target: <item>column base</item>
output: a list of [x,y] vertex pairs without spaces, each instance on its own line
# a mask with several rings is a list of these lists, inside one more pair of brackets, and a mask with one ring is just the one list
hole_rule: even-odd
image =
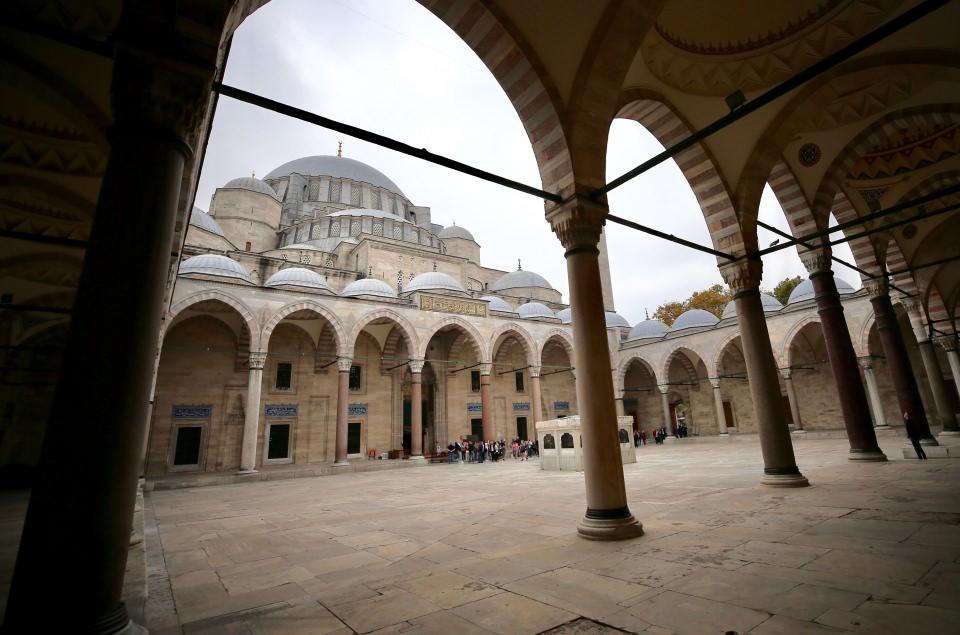
[[[932,437],[927,438],[922,438],[919,443],[924,446],[938,446],[939,444],[936,438]],[[909,440],[908,443],[909,445]]]
[[249,476],[254,475],[258,473],[258,470],[254,469],[240,469],[236,474],[239,476]]
[[848,460],[855,461],[882,462],[887,461],[886,455],[878,448],[874,450],[866,450],[850,449],[848,456]]
[[940,436],[960,436],[960,429],[955,429],[951,430],[945,430],[941,431]]
[[118,631],[115,635],[148,635],[149,632],[147,628],[136,623],[131,620],[122,630]]
[[635,538],[643,535],[643,528],[641,523],[630,513],[627,507],[617,510],[594,510],[588,509],[585,515],[581,520],[577,528],[579,536],[587,540],[611,541]]
[[346,460],[341,460],[343,461],[335,462],[332,466],[334,470],[338,471],[342,471],[346,468],[352,468],[351,464]]
[[809,486],[809,481],[795,467],[793,473],[767,473],[766,470],[761,480],[761,484],[770,487],[787,488],[804,487]]
[[674,442],[678,440],[678,437],[674,435],[669,435],[664,438],[664,443],[670,442]]
[[717,435],[722,438],[726,438],[730,436],[729,435],[727,432],[721,432]]
[[791,434],[796,435],[802,435],[806,434],[806,430],[802,429],[796,429],[791,431]]
[[413,455],[415,456],[410,456],[407,460],[414,463],[427,464],[425,463],[429,463],[423,455]]

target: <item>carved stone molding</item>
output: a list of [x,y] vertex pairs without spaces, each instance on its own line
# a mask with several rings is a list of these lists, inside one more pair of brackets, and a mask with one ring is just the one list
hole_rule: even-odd
[[958,350],[958,338],[956,334],[948,334],[946,335],[938,335],[934,337],[934,341],[947,351],[954,351]]
[[720,273],[724,280],[730,288],[733,295],[746,291],[755,290],[759,289],[762,276],[763,265],[760,259],[749,259],[736,260],[732,263],[720,266]]
[[863,283],[863,287],[867,290],[870,297],[873,298],[881,297],[889,294],[889,281],[885,278],[879,278],[864,280]]
[[267,351],[251,351],[247,363],[250,370],[262,370],[265,366],[266,359],[267,355]]
[[800,258],[808,273],[812,274],[831,271],[832,258],[832,250],[828,247],[819,247],[806,251],[800,254]]
[[425,360],[421,359],[412,359],[408,362],[411,373],[421,373],[425,364]]
[[337,361],[338,368],[339,372],[349,372],[352,365],[353,365],[352,358],[346,357],[340,357]]
[[540,377],[541,371],[541,366],[530,366],[529,368],[529,372],[531,377]]
[[550,209],[546,213],[546,219],[564,247],[568,250],[578,248],[597,248],[608,210],[602,205],[583,194],[575,194],[571,199]]

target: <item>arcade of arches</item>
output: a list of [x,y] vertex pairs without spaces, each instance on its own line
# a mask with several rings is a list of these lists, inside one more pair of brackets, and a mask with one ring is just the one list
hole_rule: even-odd
[[[508,436],[521,429],[514,403],[526,403],[533,419],[575,411],[581,418],[586,509],[577,530],[587,539],[616,540],[641,536],[619,460],[616,414],[629,413],[644,427],[682,420],[699,437],[755,433],[762,453],[757,480],[774,488],[809,485],[793,452],[796,435],[842,429],[854,462],[885,460],[877,440],[907,412],[932,455],[940,438],[957,434],[957,321],[960,305],[960,152],[959,3],[939,0],[845,0],[784,3],[740,2],[733,17],[727,4],[694,0],[606,0],[594,2],[423,0],[419,3],[458,34],[489,68],[520,117],[537,160],[547,221],[566,250],[570,306],[539,276],[485,269],[470,233],[434,225],[391,181],[372,168],[333,174],[309,160],[292,160],[289,172],[225,183],[206,216],[194,212],[195,188],[232,34],[264,2],[255,0],[160,3],[124,0],[111,2],[19,2],[4,25],[2,99],[0,314],[5,359],[0,454],[5,466],[26,467],[32,488],[4,619],[10,631],[65,627],[109,634],[133,628],[121,599],[124,566],[145,450],[147,474],[195,470],[251,473],[277,462],[344,464],[372,449],[418,456],[472,432],[479,401],[480,436]],[[636,120],[668,147],[819,61],[831,65],[764,107],[673,156],[699,202],[721,275],[735,296],[723,320],[692,314],[671,329],[642,321],[631,328],[616,315],[605,249],[605,153],[609,126],[616,117]],[[810,275],[804,291],[782,308],[761,297],[762,255],[756,231],[760,195],[768,183],[778,198],[800,258]],[[850,244],[864,289],[848,294],[834,274],[831,246],[840,236]],[[416,270],[385,268],[390,239],[420,254]],[[886,34],[864,48],[844,48],[880,27]],[[284,249],[302,266],[290,273]]]

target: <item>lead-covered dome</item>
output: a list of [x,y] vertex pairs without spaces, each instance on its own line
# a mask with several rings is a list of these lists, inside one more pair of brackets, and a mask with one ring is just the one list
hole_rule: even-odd
[[254,284],[247,270],[237,262],[225,256],[216,254],[202,254],[189,258],[180,264],[179,275],[203,275],[217,277],[237,279]]
[[481,299],[489,302],[488,308],[492,311],[504,312],[505,313],[517,314],[517,310],[512,307],[511,305],[501,298],[494,296],[483,296]]
[[476,242],[472,234],[464,228],[454,224],[441,230],[438,234],[438,237],[442,239],[452,239],[454,238],[468,240]]
[[391,298],[396,298],[398,293],[388,284],[380,280],[373,278],[365,278],[353,282],[347,285],[340,294],[343,296],[350,297],[365,296],[369,296]]
[[225,234],[217,222],[208,214],[195,205],[192,210],[189,223],[190,225],[225,238]]
[[465,292],[465,289],[454,278],[447,274],[441,272],[433,271],[421,274],[417,276],[404,288],[404,292],[425,291],[442,291]]
[[672,325],[670,330],[675,331],[688,328],[701,327],[709,327],[715,325],[719,320],[716,316],[709,312],[701,309],[690,309],[679,316]]
[[224,185],[222,189],[241,189],[256,192],[267,195],[277,201],[281,201],[279,195],[272,187],[263,181],[254,177],[240,177],[231,180]]
[[647,319],[636,324],[630,331],[626,339],[629,341],[660,338],[664,336],[669,329],[662,321],[655,319]]
[[605,311],[605,322],[607,328],[621,327],[624,328],[630,328],[630,324],[624,317],[613,311]]
[[380,171],[365,163],[352,159],[328,155],[318,155],[298,158],[283,164],[268,173],[264,178],[273,179],[284,177],[294,173],[306,176],[329,176],[363,182],[386,189],[405,197],[403,193],[395,183]]
[[[783,308],[783,305],[773,296],[762,292],[760,295],[764,313],[769,313],[776,312]],[[734,301],[729,301],[722,312],[721,319],[736,318],[736,310]]]
[[297,267],[290,267],[281,270],[272,275],[265,283],[265,287],[294,287],[327,291],[331,290],[324,278],[314,271],[305,268]]
[[[787,304],[789,305],[808,300],[813,300],[815,296],[812,280],[806,279],[796,286],[789,296]],[[834,280],[839,294],[844,295],[850,294],[856,291],[850,284],[835,275]]]
[[517,312],[521,318],[529,319],[542,318],[555,318],[556,316],[553,311],[543,304],[538,302],[528,302],[518,307]]
[[572,324],[572,309],[568,307],[568,308],[563,309],[556,313],[556,317],[560,319],[562,324]]
[[530,271],[526,271],[520,269],[506,274],[498,279],[490,289],[494,291],[502,291],[517,288],[528,288],[535,287],[547,289],[553,289],[549,282],[540,275]]

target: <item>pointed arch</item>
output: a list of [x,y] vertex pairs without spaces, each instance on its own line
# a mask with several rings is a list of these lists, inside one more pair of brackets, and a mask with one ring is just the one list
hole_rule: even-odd
[[562,329],[553,328],[546,332],[540,340],[537,349],[537,365],[543,365],[543,352],[548,343],[554,340],[558,341],[564,349],[570,361],[571,365],[575,365],[574,352],[572,336]]
[[659,384],[659,379],[652,363],[644,357],[638,353],[633,352],[622,360],[617,369],[614,379],[614,385],[617,390],[623,390],[627,374],[634,363],[639,363],[650,375],[653,379],[655,384]]
[[259,337],[258,346],[265,346],[269,344],[271,335],[280,322],[289,315],[301,311],[311,311],[326,321],[329,326],[333,329],[336,336],[338,355],[344,355],[346,351],[352,350],[352,346],[348,343],[344,329],[339,319],[332,311],[313,300],[303,300],[289,303],[275,312],[265,324]]
[[387,320],[393,323],[392,335],[396,330],[404,341],[409,354],[419,350],[419,343],[416,330],[408,320],[394,310],[383,308],[371,311],[360,316],[353,324],[347,337],[348,345],[343,355],[352,355],[353,347],[362,330],[367,326],[378,320]]
[[[711,374],[711,379],[719,379],[721,372],[721,367],[724,355],[726,354],[728,347],[732,345],[734,341],[740,339],[740,333],[738,328],[724,338],[717,347],[708,369]],[[777,360],[779,366],[780,360]]]
[[783,367],[787,367],[792,366],[791,352],[793,343],[803,330],[810,324],[821,324],[820,318],[815,315],[807,315],[790,327],[783,339],[778,356],[778,366]]
[[484,345],[485,340],[474,326],[465,320],[455,316],[449,316],[430,327],[429,335],[419,344],[418,353],[419,357],[425,359],[430,340],[439,332],[444,329],[450,327],[457,327],[468,337],[471,344],[476,352],[480,362],[487,363],[491,361],[489,352]]
[[249,307],[239,299],[219,289],[208,289],[190,295],[178,301],[171,307],[161,325],[159,336],[159,342],[161,346],[167,331],[177,316],[185,310],[196,304],[207,301],[218,301],[235,309],[242,319],[244,324],[249,332],[250,344],[250,350],[260,350],[260,326]]
[[536,342],[526,329],[514,322],[508,322],[495,330],[489,339],[490,347],[491,361],[495,358],[500,346],[507,337],[512,336],[516,338],[524,349],[527,363],[531,365],[536,365],[538,356]]
[[659,375],[661,381],[665,384],[669,382],[669,374],[670,366],[675,359],[677,359],[689,376],[692,381],[697,382],[701,379],[698,375],[695,364],[686,353],[690,353],[703,363],[704,356],[686,345],[675,345],[664,356]]

